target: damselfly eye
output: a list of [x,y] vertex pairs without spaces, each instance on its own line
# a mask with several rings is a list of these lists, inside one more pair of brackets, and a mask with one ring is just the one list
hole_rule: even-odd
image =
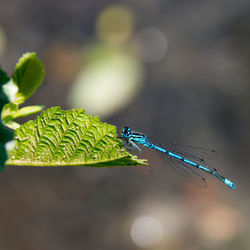
[[125,136],[129,136],[131,133],[131,129],[128,127],[124,127],[123,131],[122,129],[122,134]]

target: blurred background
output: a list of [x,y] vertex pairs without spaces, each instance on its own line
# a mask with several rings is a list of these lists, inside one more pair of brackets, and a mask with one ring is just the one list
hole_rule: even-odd
[[203,146],[217,149],[218,155],[214,162],[220,173],[233,181],[238,189],[234,192],[214,178],[208,178],[208,188],[202,191],[181,178],[155,152],[147,151],[140,156],[149,159],[150,167],[126,168],[51,168],[9,167],[0,176],[0,249],[38,249],[74,249],[113,250],[141,249],[160,250],[233,249],[250,250],[250,200],[249,193],[250,101],[249,74],[250,60],[250,1],[244,0],[239,1],[225,0],[218,1],[130,0],[117,1],[107,0],[74,0],[70,1],[36,0],[0,0],[0,62],[4,70],[11,74],[18,59],[24,52],[35,51],[45,64],[46,73],[45,80],[38,90],[25,104],[32,105],[60,106],[64,108],[81,107],[91,114],[100,116],[101,120],[115,125],[120,129],[127,126],[152,136],[167,138],[193,145]]

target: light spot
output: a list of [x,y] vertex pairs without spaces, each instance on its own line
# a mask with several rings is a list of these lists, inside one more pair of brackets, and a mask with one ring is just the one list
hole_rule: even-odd
[[130,10],[121,5],[116,4],[110,6],[102,11],[97,20],[96,24],[96,28],[98,36],[103,40],[110,43],[115,44],[121,44],[129,40],[133,31],[134,18]]
[[239,213],[235,210],[229,207],[219,206],[213,208],[208,210],[200,219],[200,227],[201,231],[200,231],[205,239],[214,241],[218,242],[219,241],[227,241],[235,237],[240,228],[241,222],[241,218]]
[[166,53],[168,46],[166,36],[159,30],[155,28],[145,28],[137,33],[134,39],[133,43],[133,47],[135,51],[135,52],[142,61],[147,62],[152,62],[150,63],[156,62],[163,58]]
[[152,217],[138,217],[133,223],[130,231],[131,237],[133,241],[137,246],[145,248],[148,247],[152,246],[159,242],[161,240],[163,233],[163,231],[161,223],[156,219]]

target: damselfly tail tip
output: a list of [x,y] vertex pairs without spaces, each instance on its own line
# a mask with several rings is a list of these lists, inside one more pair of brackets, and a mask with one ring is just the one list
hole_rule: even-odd
[[227,179],[224,180],[226,181],[224,181],[226,185],[228,185],[231,189],[235,190],[236,189],[236,185],[234,183]]

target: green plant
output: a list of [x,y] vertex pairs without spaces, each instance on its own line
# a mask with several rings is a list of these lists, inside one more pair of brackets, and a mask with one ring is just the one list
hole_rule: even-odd
[[13,133],[5,128],[3,124],[14,131],[15,146],[8,150],[8,160],[5,149],[5,155],[0,155],[0,159],[4,159],[0,162],[3,170],[6,159],[8,165],[29,166],[77,166],[100,167],[123,166],[134,166],[145,165],[146,161],[128,153],[123,146],[121,140],[117,139],[116,127],[100,121],[98,117],[87,115],[83,109],[61,110],[60,107],[53,107],[44,111],[34,120],[21,125],[13,121],[14,119],[42,111],[43,106],[29,106],[19,109],[19,105],[21,104],[36,91],[37,87],[42,83],[44,76],[44,67],[40,59],[38,59],[35,53],[25,53],[18,62],[11,78],[7,77],[6,73],[1,70],[0,73],[1,94],[0,98],[1,102],[1,145],[5,148],[7,142],[11,141],[13,137]]
[[[8,148],[10,150],[12,149],[14,145],[13,136],[13,132],[8,129],[3,125],[2,121],[0,121],[0,170],[3,170],[5,166],[5,163],[7,159],[7,152]],[[3,107],[10,101],[10,96],[4,92],[4,88],[7,84],[9,80],[9,79],[4,71],[0,68],[0,111],[2,112]],[[12,146],[12,147],[9,146],[13,145]]]

